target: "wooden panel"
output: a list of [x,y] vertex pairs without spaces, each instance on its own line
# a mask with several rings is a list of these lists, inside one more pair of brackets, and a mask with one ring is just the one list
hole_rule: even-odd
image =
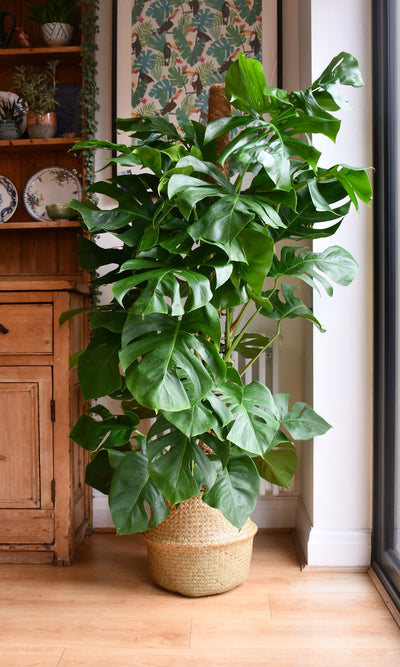
[[[0,507],[36,508],[40,506],[39,469],[39,439],[38,416],[39,406],[38,387],[37,383],[21,382],[17,383],[5,382],[0,382],[0,422],[2,426],[2,435],[0,447]],[[15,419],[14,415],[18,415],[22,417]]]
[[53,339],[52,335],[53,323],[53,308],[51,304],[0,304],[0,324],[8,330],[8,333],[0,333],[0,355],[21,354],[52,354],[53,348]]
[[[16,550],[12,549],[11,550],[7,544],[7,550],[2,550],[2,545],[0,545],[0,564],[52,564],[54,561],[54,551],[50,548],[48,551],[38,550],[31,551],[26,549],[26,545],[24,545],[24,550],[20,549]],[[43,667],[44,663],[40,662],[40,667]],[[0,651],[0,665],[1,661],[1,648]],[[27,663],[24,663],[24,667]]]
[[50,403],[52,396],[52,371],[50,367],[4,367],[0,367],[0,419],[2,426],[2,436],[0,444],[0,511],[0,542],[39,543],[53,539],[53,506],[52,491],[53,469],[53,451]]
[[78,242],[78,229],[31,229],[11,230],[4,234],[0,228],[1,237],[0,242],[0,274],[4,275],[27,276],[43,275],[74,276],[75,280],[82,275],[77,258]]
[[54,539],[54,516],[52,511],[33,510],[21,509],[3,509],[0,514],[0,540],[2,544],[51,544]]

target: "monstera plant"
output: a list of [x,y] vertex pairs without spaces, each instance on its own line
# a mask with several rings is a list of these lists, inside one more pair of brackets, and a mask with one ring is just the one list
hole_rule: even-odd
[[[298,294],[298,283],[332,294],[332,284],[349,285],[356,275],[357,263],[345,249],[334,245],[319,253],[310,249],[310,240],[334,235],[351,207],[371,201],[370,183],[366,170],[345,165],[319,166],[321,154],[312,143],[313,134],[323,134],[334,142],[341,124],[334,112],[345,106],[340,85],[362,86],[362,80],[356,58],[341,52],[308,89],[290,92],[267,86],[260,62],[239,56],[226,75],[225,92],[234,114],[202,124],[197,121],[178,129],[162,117],[138,117],[117,120],[117,128],[130,134],[131,146],[99,140],[79,142],[75,149],[111,149],[118,168],[110,180],[93,183],[88,192],[110,196],[116,204],[110,209],[101,209],[89,199],[71,204],[81,215],[83,229],[99,238],[112,233],[116,247],[104,247],[86,236],[80,240],[80,265],[94,274],[94,287],[113,285],[110,303],[93,305],[91,316],[91,341],[75,360],[84,401],[112,397],[118,406],[112,412],[102,401],[91,403],[89,413],[80,417],[70,436],[92,454],[87,469],[87,483],[109,495],[110,511],[119,534],[143,532],[167,518],[171,507],[202,493],[204,503],[219,509],[232,524],[240,529],[256,505],[261,478],[288,488],[296,467],[295,440],[307,440],[326,431],[330,426],[304,402],[291,403],[287,393],[275,394],[259,380],[244,384],[244,370],[268,350],[279,336],[283,319],[305,318],[322,331],[322,326]],[[240,373],[232,361],[235,350],[247,360]],[[151,428],[145,436],[140,430],[141,420],[151,418]],[[217,138],[228,135],[229,140],[221,153],[217,151]],[[275,327],[273,336],[264,334],[266,320]]]

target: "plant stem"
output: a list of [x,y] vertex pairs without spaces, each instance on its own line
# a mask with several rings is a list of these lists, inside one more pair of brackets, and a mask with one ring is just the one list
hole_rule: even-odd
[[231,337],[233,337],[235,332],[241,321],[247,309],[250,304],[250,300],[243,305],[239,314],[236,319],[232,324],[230,333]]
[[253,364],[272,344],[279,336],[280,334],[280,320],[279,320],[277,325],[277,329],[275,334],[268,342],[257,354],[254,358],[249,361],[243,369],[240,374],[242,377],[245,373]]
[[227,349],[229,352],[230,346],[231,336],[231,332],[230,334],[232,320],[233,310],[232,308],[227,308],[225,312],[225,343],[224,347],[225,359],[229,360],[229,356],[227,356]]
[[225,354],[225,360],[229,359],[232,353],[240,342],[246,332],[248,328],[251,323],[259,313],[263,307],[260,306],[247,321],[238,335],[236,336]]

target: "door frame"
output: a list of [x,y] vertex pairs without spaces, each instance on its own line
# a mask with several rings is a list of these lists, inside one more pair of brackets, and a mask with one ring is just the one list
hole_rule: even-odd
[[374,285],[374,326],[375,332],[374,355],[374,499],[372,553],[372,566],[396,605],[400,609],[400,561],[394,548],[395,496],[395,469],[396,441],[400,436],[396,415],[396,400],[399,387],[399,379],[397,370],[398,356],[397,328],[398,271],[397,266],[400,256],[397,246],[396,224],[400,219],[400,212],[396,198],[396,167],[400,157],[396,155],[394,140],[400,127],[396,122],[396,112],[399,108],[396,98],[396,53],[400,45],[400,34],[396,34],[396,0],[372,0],[373,40],[374,126]]

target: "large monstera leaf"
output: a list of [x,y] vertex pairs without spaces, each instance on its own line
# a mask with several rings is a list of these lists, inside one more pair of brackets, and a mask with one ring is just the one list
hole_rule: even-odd
[[[130,269],[145,269],[133,275],[116,282],[113,287],[113,293],[121,305],[125,296],[138,285],[142,284],[141,293],[130,310],[145,316],[154,312],[166,313],[170,311],[173,316],[180,316],[186,311],[200,308],[211,300],[212,294],[208,280],[205,276],[181,267],[160,266],[161,263],[151,259],[132,259],[124,263],[121,268],[122,271]],[[185,283],[187,295],[183,304],[181,284]]]
[[237,453],[233,450],[227,465],[223,467],[218,460],[218,471],[217,478],[213,486],[207,488],[203,496],[203,501],[215,508],[219,509],[232,524],[240,529],[254,509],[258,498],[260,485],[258,472],[251,457],[242,452]]
[[271,483],[282,487],[289,488],[297,465],[297,453],[295,447],[292,442],[285,438],[284,434],[279,431],[279,436],[275,437],[277,441],[273,448],[266,452],[261,456],[255,458],[254,462],[261,477]]
[[78,373],[81,390],[84,400],[106,396],[121,388],[122,382],[119,368],[118,353],[120,346],[120,334],[109,331],[105,329],[100,328],[95,331],[89,344],[79,358],[78,363]]
[[254,381],[244,386],[234,382],[225,382],[221,388],[222,397],[229,407],[235,418],[227,434],[227,439],[235,444],[243,450],[253,455],[261,455],[268,447],[280,425],[277,410],[270,390],[258,381]]
[[[109,505],[113,521],[119,534],[130,534],[144,531],[158,524],[168,516],[169,511],[161,492],[149,476],[147,456],[140,452],[129,452],[123,459],[113,474],[109,497]],[[149,518],[148,507],[152,513]]]
[[153,314],[143,319],[139,316],[129,317],[129,327],[132,332],[129,343],[120,352],[120,361],[126,376],[126,384],[133,397],[141,404],[155,410],[177,411],[186,410],[199,401],[210,391],[213,386],[218,385],[223,381],[226,369],[224,361],[220,357],[218,347],[208,340],[203,333],[192,331],[190,316],[181,320],[165,315]]
[[148,468],[151,477],[170,504],[176,504],[199,494],[203,485],[210,486],[214,484],[217,472],[214,463],[201,449],[195,439],[187,437],[185,434],[174,428],[163,418],[158,418],[148,434],[147,449],[147,455],[149,462]]
[[[270,482],[279,486],[289,488],[291,481],[296,469],[297,461],[297,454],[293,442],[279,429],[275,434],[269,446],[261,456],[254,457],[254,461],[260,476]],[[279,421],[292,438],[299,440],[306,440],[329,431],[330,425],[307,404],[303,402],[295,402],[290,410],[289,405],[289,394],[278,393],[273,396]]]
[[357,273],[358,264],[349,252],[338,246],[332,246],[319,253],[303,249],[299,249],[292,246],[282,247],[280,258],[275,257],[270,273],[271,276],[276,278],[284,276],[299,277],[314,289],[318,290],[317,282],[321,284],[327,293],[331,296],[333,292],[332,287],[326,277],[340,285],[347,286],[353,281]]

